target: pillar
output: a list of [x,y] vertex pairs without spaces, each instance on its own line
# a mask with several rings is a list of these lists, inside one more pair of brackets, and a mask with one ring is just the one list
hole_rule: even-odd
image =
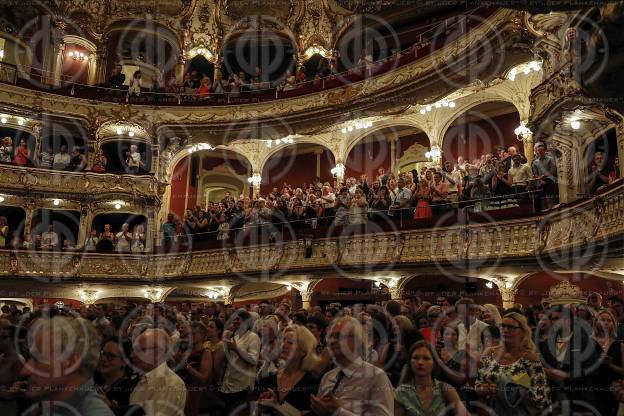
[[620,169],[619,176],[620,178],[624,178],[624,171],[622,163],[624,159],[624,122],[617,123],[616,130],[617,143],[618,153],[618,157],[620,165]]
[[30,234],[31,232],[32,226],[32,222],[36,206],[33,200],[27,200],[24,207],[25,211],[25,216],[24,229],[23,231],[24,235]]
[[93,213],[91,207],[87,204],[82,204],[80,210],[80,218],[79,229],[76,244],[76,248],[79,249],[83,247],[88,235],[89,235],[91,226],[93,222]]
[[321,156],[323,152],[323,151],[322,147],[321,149],[316,149],[314,152],[316,156],[316,177],[320,178],[321,176]]
[[157,222],[159,208],[150,206],[146,210],[147,226],[145,232],[146,233],[145,250],[147,253],[152,252],[155,246],[159,246],[160,242],[158,238],[158,220]]
[[579,160],[577,151],[568,143],[559,139],[555,136],[549,145],[559,151],[559,156],[557,159],[557,170],[558,188],[560,203],[565,203],[573,201],[582,191],[581,186],[577,179],[584,177],[582,172],[575,174],[574,169],[583,169]]
[[185,70],[186,59],[183,52],[179,53],[176,65],[175,74],[177,82],[182,82],[184,76]]
[[391,296],[391,300],[400,300],[402,299],[403,291],[397,284],[397,286],[389,288]]
[[532,163],[534,152],[534,151],[533,133],[526,133],[522,136],[523,138],[523,146],[524,154],[527,160],[528,165],[532,167]]
[[396,164],[396,143],[397,139],[396,135],[393,135],[387,138],[390,144],[390,171],[393,173],[397,173],[395,172]]
[[103,83],[107,82],[108,77],[106,72],[107,70],[107,52],[108,50],[106,44],[107,42],[105,38],[98,47],[96,51],[95,56],[94,84]]
[[53,76],[52,83],[57,86],[60,86],[61,82],[61,78],[63,58],[65,46],[64,43],[60,43],[55,58],[53,65]]
[[150,173],[155,174],[158,172],[159,158],[159,145],[153,144],[152,145],[152,151],[151,160]]
[[515,302],[515,298],[517,291],[517,289],[508,289],[503,286],[505,285],[499,285],[499,291],[501,295],[503,304],[503,308],[507,309],[512,308]]
[[35,123],[34,123],[31,130],[32,130],[32,135],[34,136],[35,140],[35,148],[33,158],[33,160],[38,161],[40,160],[42,144],[41,141],[41,135],[42,123],[38,122],[37,122]]
[[97,51],[90,54],[88,62],[87,75],[87,83],[88,85],[92,85],[96,84],[97,74],[98,55]]
[[302,308],[308,310],[312,307],[311,303],[312,299],[313,291],[309,290],[305,290],[300,292],[302,300]]

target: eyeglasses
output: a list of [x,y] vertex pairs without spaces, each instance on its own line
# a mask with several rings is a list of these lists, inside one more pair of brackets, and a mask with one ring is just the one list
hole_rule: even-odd
[[112,360],[116,358],[121,358],[120,355],[104,351],[103,350],[100,354],[102,358],[104,358],[108,360]]
[[522,329],[522,327],[518,326],[502,324],[502,329],[504,330],[506,329],[512,331],[510,330],[518,329]]

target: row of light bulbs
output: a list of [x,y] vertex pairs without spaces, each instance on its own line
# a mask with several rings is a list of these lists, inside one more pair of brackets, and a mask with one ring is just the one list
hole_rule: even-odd
[[270,148],[274,145],[277,146],[281,144],[292,144],[294,143],[294,139],[290,137],[284,137],[286,138],[282,138],[274,140],[267,140],[267,147]]
[[207,143],[199,143],[192,146],[188,149],[188,153],[191,154],[201,150],[214,150],[215,148],[209,144]]
[[[122,201],[115,201],[113,206],[116,210],[120,210],[124,205],[125,203]],[[60,205],[62,201],[61,199],[53,199],[52,204],[55,206],[60,206]],[[5,198],[2,196],[0,196],[0,202],[4,202]]]
[[444,108],[442,107],[452,108],[456,107],[456,103],[454,101],[444,100],[439,100],[437,102],[423,106],[420,110],[420,114],[425,114],[431,111],[435,108]]
[[[5,124],[7,124],[9,120],[12,116],[5,115],[1,115],[3,116],[0,116],[0,123]],[[25,123],[25,118],[23,117],[15,117],[19,126],[23,126]]]
[[82,52],[76,51],[70,51],[68,54],[68,56],[72,58],[73,60],[81,62],[89,59],[90,55]]
[[[526,75],[530,74],[532,72],[539,72],[542,68],[542,62],[538,61],[531,61],[524,65],[520,65],[511,69],[507,76],[508,80],[515,81],[516,76],[522,73]],[[524,66],[523,70],[518,68]]]
[[341,129],[341,132],[344,133],[351,132],[355,130],[358,130],[372,127],[374,122],[370,121],[355,121],[357,122],[352,122],[350,123],[346,126]]
[[[119,136],[123,135],[124,133],[124,129],[120,127],[119,126],[116,130],[116,134]],[[133,137],[135,136],[135,132],[131,129],[127,129],[127,133],[129,137]]]
[[[487,281],[485,285],[488,289],[493,289],[494,285],[491,281]],[[509,289],[513,286],[512,282],[505,282],[505,288]]]
[[210,60],[213,56],[214,56],[212,52],[206,48],[202,47],[198,47],[191,50],[189,53],[191,57],[194,57],[198,55],[202,55],[208,59]]
[[215,288],[206,292],[206,296],[210,299],[216,299],[224,297],[226,295],[226,291],[222,288]]

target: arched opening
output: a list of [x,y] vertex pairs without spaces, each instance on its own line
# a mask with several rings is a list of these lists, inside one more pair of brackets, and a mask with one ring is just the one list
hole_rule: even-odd
[[[135,141],[127,139],[115,139],[101,144],[101,150],[106,160],[106,172],[117,173],[147,174],[151,171],[152,155],[152,148],[151,144],[141,141]],[[136,159],[132,160],[131,154],[138,153],[140,156],[140,161],[136,168]],[[136,145],[136,150],[132,147]]]
[[223,79],[228,79],[232,76],[243,74],[246,82],[258,76],[260,82],[274,84],[280,82],[286,78],[286,72],[291,71],[294,75],[297,49],[295,42],[288,35],[265,29],[251,30],[235,33],[231,35],[225,40],[222,52],[223,62],[221,69]]
[[22,243],[24,238],[23,234],[24,230],[25,212],[22,208],[18,207],[0,205],[0,217],[6,218],[6,224],[8,227],[8,231],[3,248],[22,248]]
[[601,188],[619,179],[620,173],[616,128],[614,126],[593,140],[587,147],[585,151],[585,168],[587,169],[584,181],[586,191],[590,194],[594,194]]
[[169,211],[182,219],[186,209],[199,209],[204,210],[209,209],[212,203],[217,205],[224,200],[228,191],[235,202],[241,194],[247,194],[249,187],[247,179],[250,173],[249,163],[244,157],[237,153],[221,149],[216,151],[202,152],[196,152],[181,159],[174,167],[171,179],[171,194],[169,202]]
[[490,153],[496,154],[498,148],[502,147],[506,149],[511,146],[515,146],[520,153],[524,151],[514,132],[520,123],[519,113],[512,104],[502,101],[493,101],[480,104],[467,110],[455,118],[445,133],[442,145],[442,158],[456,163],[460,155],[464,160],[472,162],[478,160],[484,155]]
[[0,125],[0,136],[3,140],[0,144],[0,163],[9,163],[27,166],[35,166],[35,138],[31,133],[18,129]]
[[478,304],[493,304],[498,306],[502,306],[502,298],[495,284],[491,288],[487,286],[487,281],[479,278],[455,276],[451,277],[444,275],[437,275],[433,276],[416,276],[410,279],[403,287],[404,292],[418,296],[424,301],[428,301],[435,306],[437,297],[444,296],[452,306],[460,297],[467,297],[471,298]]
[[72,249],[76,247],[80,221],[80,213],[76,211],[57,209],[39,209],[34,212],[31,230],[31,236],[34,240],[33,247],[53,250],[64,249]]
[[288,301],[293,307],[292,312],[301,307],[301,297],[298,291],[293,288],[290,291],[285,284],[268,282],[248,282],[231,289],[235,293],[233,305],[235,308],[250,305],[257,304],[261,301],[266,300],[275,306],[284,301]]
[[308,143],[296,143],[291,145],[285,145],[271,155],[264,165],[262,173],[261,195],[268,195],[277,187],[280,192],[286,183],[294,189],[306,186],[316,183],[318,179],[321,183],[328,182],[333,183],[331,171],[335,164],[334,156],[329,150],[320,145]]
[[214,64],[208,61],[204,55],[198,54],[186,63],[185,72],[191,74],[191,78],[193,78],[193,73],[196,73],[199,80],[201,80],[204,76],[208,76],[213,83],[214,77],[215,68]]
[[89,71],[90,61],[96,58],[92,54],[93,51],[80,44],[72,43],[66,43],[63,53],[61,71],[61,81],[76,84],[87,85],[89,80]]
[[345,164],[345,176],[359,178],[365,173],[369,182],[376,180],[382,168],[385,172],[396,171],[405,172],[414,169],[419,170],[424,163],[429,162],[425,155],[429,148],[429,139],[420,129],[410,126],[398,126],[394,127],[387,127],[371,132],[357,142],[349,152]]
[[353,279],[338,277],[321,279],[314,287],[311,303],[314,306],[321,306],[324,310],[329,304],[337,302],[344,306],[348,306],[360,303],[368,304],[390,300],[391,296],[385,286],[377,287],[373,280],[359,279]]
[[[105,213],[97,215],[93,220],[85,247],[90,247],[94,246],[98,250],[113,250],[117,248],[121,251],[130,251],[139,252],[144,251],[146,244],[145,237],[148,224],[145,216],[138,214],[117,212],[115,213]],[[132,235],[132,241],[126,241],[122,231],[123,224],[128,224],[128,230]],[[103,241],[107,239],[107,232],[111,232],[114,237],[111,242]],[[97,240],[93,240],[93,234],[97,235]],[[119,243],[120,239],[122,242],[120,247]]]

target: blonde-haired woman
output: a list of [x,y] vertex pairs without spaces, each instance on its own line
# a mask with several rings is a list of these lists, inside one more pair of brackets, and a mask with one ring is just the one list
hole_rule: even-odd
[[265,410],[280,414],[279,407],[288,404],[303,413],[310,411],[310,395],[318,393],[319,381],[310,371],[316,366],[319,359],[316,353],[317,341],[313,334],[304,326],[294,324],[284,329],[280,358],[284,363],[274,377],[261,379],[259,383],[259,390],[263,391],[259,398],[258,403]]
[[[524,316],[518,313],[512,312],[505,315],[502,320],[503,345],[485,350],[479,366],[475,386],[478,393],[487,400],[489,405],[495,413],[509,415],[532,414],[549,406],[551,401],[546,375],[532,339],[532,333]],[[508,398],[515,394],[514,403],[510,404]]]
[[499,311],[498,307],[492,304],[484,304],[483,307],[484,308],[481,320],[489,325],[500,326],[502,322],[502,318]]
[[617,330],[618,326],[616,318],[611,311],[607,309],[603,309],[596,314],[593,326],[593,338],[600,347],[601,351],[601,361],[600,366],[597,371],[594,383],[597,406],[602,415],[614,414],[614,410],[618,408],[618,403],[615,397],[610,390],[612,383],[624,377],[624,342],[617,340]]

